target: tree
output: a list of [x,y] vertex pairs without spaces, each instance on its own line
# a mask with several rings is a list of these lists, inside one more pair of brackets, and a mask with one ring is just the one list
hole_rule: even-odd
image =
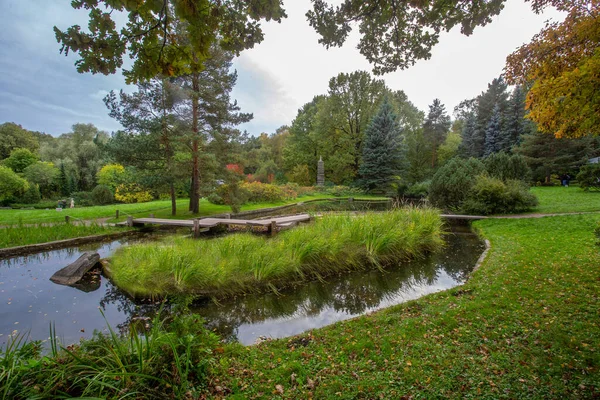
[[497,152],[501,149],[501,118],[500,109],[498,105],[495,108],[491,118],[486,128],[485,133],[484,156],[488,156]]
[[342,46],[352,29],[352,25],[357,23],[362,36],[358,48],[371,64],[376,75],[410,67],[419,59],[430,59],[432,47],[438,43],[440,33],[460,24],[462,34],[470,35],[476,26],[483,26],[492,21],[492,17],[499,14],[503,7],[504,0],[448,0],[414,1],[383,0],[372,2],[345,0],[336,8],[324,0],[312,0],[314,9],[307,13],[309,22],[321,37],[318,42],[328,47]]
[[298,165],[290,172],[289,177],[290,181],[295,183],[301,186],[310,186],[315,183],[311,178],[309,171],[308,165]]
[[6,166],[10,168],[17,173],[21,173],[29,166],[37,162],[39,158],[29,150],[21,148],[11,151],[10,156],[2,163]]
[[[123,64],[123,59],[126,54],[134,60],[130,68],[123,71],[129,83],[151,79],[160,74],[167,76],[178,76],[189,73],[196,67],[200,67],[208,56],[210,47],[215,43],[223,49],[238,54],[242,50],[262,41],[263,34],[259,23],[260,19],[280,21],[286,16],[280,1],[251,0],[242,2],[234,1],[184,1],[176,0],[140,1],[118,0],[76,0],[72,2],[73,8],[89,10],[89,32],[83,32],[78,24],[63,31],[54,26],[57,41],[62,44],[61,53],[77,52],[80,57],[75,64],[79,73],[87,72],[109,74],[115,73]],[[128,23],[118,31],[114,16],[121,13],[127,15]]]
[[108,164],[103,166],[100,170],[97,175],[97,180],[99,185],[104,185],[114,192],[119,185],[125,182],[125,176],[126,174],[124,166],[120,164]]
[[[106,149],[118,163],[133,167],[150,175],[159,182],[154,182],[156,186],[167,185],[171,196],[171,213],[176,216],[176,182],[189,173],[190,167],[176,161],[176,151],[184,151],[182,144],[184,127],[176,112],[176,103],[181,101],[181,88],[166,79],[154,79],[146,82],[138,83],[138,91],[130,94],[121,91],[118,96],[112,91],[104,100],[112,117],[119,121],[125,129],[114,134],[107,144]],[[124,183],[125,170],[122,165],[105,165],[99,173],[99,183],[106,185],[115,191],[119,185]]]
[[8,158],[13,150],[18,149],[27,149],[33,153],[37,152],[39,148],[39,144],[33,132],[29,131],[14,123],[7,122],[0,125],[0,160]]
[[520,142],[522,136],[532,129],[531,122],[528,122],[525,118],[526,113],[525,106],[525,91],[522,86],[517,85],[514,89],[509,100],[507,107],[503,116],[504,123],[500,141],[500,149],[509,153],[515,145],[516,147]]
[[41,195],[48,198],[56,188],[58,179],[60,175],[60,171],[52,162],[37,162],[24,169],[24,175],[28,182],[33,184],[38,185]]
[[397,123],[397,117],[393,110],[392,106],[386,99],[369,125],[365,134],[362,162],[359,171],[361,178],[360,183],[363,188],[368,191],[377,190],[388,190],[393,182],[398,179],[398,175],[406,168],[406,152],[401,131]]
[[580,166],[586,164],[589,158],[593,157],[600,153],[600,144],[598,138],[592,137],[586,137],[574,139],[564,138],[559,138],[540,132],[536,132],[531,134],[525,135],[521,144],[516,150],[517,153],[523,155],[532,172],[534,181],[549,184],[551,183],[552,175],[560,175],[568,173],[575,177]]
[[[440,165],[442,165],[457,155],[462,142],[462,138],[459,130],[455,131],[453,126],[453,131],[449,132],[444,142],[440,146],[438,150],[438,160]],[[455,129],[460,129],[460,124],[454,124],[459,126]]]
[[559,0],[554,2],[568,13],[563,22],[549,22],[541,32],[534,36],[530,43],[524,45],[508,57],[505,72],[508,81],[513,84],[523,84],[534,82],[527,95],[528,118],[535,122],[540,130],[553,134],[557,137],[577,137],[600,134],[600,98],[597,93],[600,89],[600,4],[593,0]]
[[460,209],[467,198],[471,189],[475,183],[475,178],[485,171],[484,165],[480,160],[473,158],[465,160],[458,158],[454,158],[437,170],[432,179],[429,191],[429,198],[434,206],[446,209],[455,210]]
[[459,147],[459,154],[463,157],[468,158],[473,157],[477,157],[479,154],[479,148],[483,146],[479,143],[481,136],[478,131],[477,124],[477,119],[475,114],[471,112],[466,118],[465,122],[463,126],[462,135],[462,141]]
[[18,176],[14,171],[7,167],[0,165],[0,201],[8,200],[14,197],[24,193],[27,189],[28,185],[26,180]]
[[451,125],[451,121],[449,116],[446,112],[445,107],[439,99],[434,99],[433,103],[429,107],[429,112],[423,125],[423,135],[428,142],[431,148],[431,167],[435,168],[437,161],[437,152],[438,148],[445,140]]

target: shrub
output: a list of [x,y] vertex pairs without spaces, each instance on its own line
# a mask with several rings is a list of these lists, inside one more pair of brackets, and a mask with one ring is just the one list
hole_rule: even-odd
[[294,183],[287,183],[280,188],[283,190],[284,195],[286,199],[296,199],[298,196],[298,192],[300,188],[298,184]]
[[82,191],[72,193],[71,197],[74,199],[76,205],[81,206],[93,206],[94,204],[93,195],[92,197],[92,192]]
[[424,198],[428,195],[431,184],[431,180],[427,180],[425,181],[419,182],[412,185],[407,188],[404,193],[405,196],[415,198]]
[[224,199],[216,193],[211,193],[208,197],[207,195],[207,200],[211,203],[217,205],[224,205],[225,203]]
[[94,203],[98,205],[103,205],[110,204],[114,202],[114,196],[111,190],[108,186],[100,184],[95,187],[91,193]]
[[250,182],[243,182],[240,186],[241,189],[247,191],[248,197],[247,201],[252,202],[273,202],[282,201],[286,199],[286,195],[283,189],[277,185],[267,184],[256,182],[248,183]]
[[122,184],[117,187],[115,194],[115,200],[125,203],[139,203],[151,201],[153,199],[152,195],[149,191],[145,190],[139,185],[135,183],[130,183],[126,184]]
[[502,214],[526,211],[537,205],[537,199],[533,194],[529,192],[529,187],[521,181],[515,180],[509,180],[505,182],[497,178],[483,174],[476,177],[476,181],[469,193],[468,197],[463,204],[462,209],[465,213],[486,215],[491,214]]
[[353,188],[348,186],[338,185],[336,186],[330,187],[325,189],[325,193],[336,197],[347,196],[352,196],[359,195],[364,193],[363,191],[357,188]]
[[523,156],[518,154],[510,155],[502,152],[492,154],[484,159],[485,168],[490,176],[497,178],[503,181],[512,180],[519,180],[527,182],[531,181],[532,173]]
[[429,189],[429,198],[432,204],[438,207],[446,209],[459,209],[462,205],[475,182],[475,178],[485,171],[483,163],[476,159],[472,158],[468,159],[454,158],[449,161],[436,172],[433,177]]
[[579,183],[580,187],[586,190],[594,189],[595,190],[600,190],[600,164],[589,164],[582,167],[579,173],[576,178]]

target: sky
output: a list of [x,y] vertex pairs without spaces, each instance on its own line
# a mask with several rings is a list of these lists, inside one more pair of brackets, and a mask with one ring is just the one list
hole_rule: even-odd
[[[54,26],[64,29],[74,24],[87,25],[86,10],[73,10],[68,0],[0,0],[0,13],[3,17],[0,39],[0,122],[15,122],[27,129],[49,133],[55,136],[68,132],[74,123],[91,123],[108,132],[117,131],[121,126],[109,117],[102,99],[111,90],[135,90],[126,86],[122,75],[79,74],[74,67],[77,55],[61,56],[53,31]],[[358,37],[356,28],[343,48],[326,49],[318,43],[318,36],[306,21],[305,13],[311,6],[310,0],[283,0],[288,17],[281,23],[263,23],[265,41],[244,52],[233,61],[238,74],[238,82],[232,93],[244,112],[252,112],[255,119],[239,127],[253,135],[272,133],[282,125],[290,125],[300,107],[319,94],[326,94],[329,80],[341,72],[349,73],[358,70],[370,71],[371,67],[356,48]],[[442,35],[429,60],[421,60],[409,69],[380,76],[392,90],[403,90],[418,108],[426,112],[434,98],[439,98],[450,113],[461,100],[473,98],[486,89],[488,83],[503,72],[506,56],[542,29],[546,20],[562,18],[554,9],[537,16],[531,11],[530,4],[520,0],[508,0],[505,9],[488,26],[476,28],[474,34],[468,37],[461,34],[458,28]]]

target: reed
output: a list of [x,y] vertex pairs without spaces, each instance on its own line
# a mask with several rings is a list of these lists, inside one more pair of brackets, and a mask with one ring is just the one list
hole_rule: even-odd
[[139,244],[119,249],[111,260],[112,278],[117,286],[134,296],[142,297],[160,297],[169,294],[189,294],[218,297],[263,290],[267,288],[277,289],[301,281],[344,271],[386,266],[421,256],[441,246],[442,223],[437,211],[430,209],[404,208],[381,213],[327,215],[317,219],[313,224],[304,225],[281,233],[272,239],[247,233],[242,233],[209,240],[195,240],[179,237],[169,237],[158,243]]

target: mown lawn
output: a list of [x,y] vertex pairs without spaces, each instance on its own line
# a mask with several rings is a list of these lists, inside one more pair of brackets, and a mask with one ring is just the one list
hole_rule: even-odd
[[[171,200],[164,200],[135,204],[117,204],[104,206],[84,207],[63,210],[59,212],[54,209],[46,210],[0,210],[0,225],[13,225],[21,222],[25,224],[36,223],[48,223],[65,221],[65,214],[77,219],[89,220],[103,218],[111,218],[109,222],[114,222],[115,210],[120,210],[120,221],[126,220],[128,214],[136,217],[147,216],[151,213],[158,218],[191,218],[199,216],[188,212],[189,199],[177,199],[177,213],[175,217],[171,216]],[[319,194],[312,196],[304,196],[294,200],[275,202],[267,202],[247,204],[242,207],[242,211],[279,206],[308,200],[334,198],[330,195]],[[205,199],[201,199],[200,206],[200,216],[222,213],[231,212],[231,208],[226,205],[215,205],[210,203]],[[362,195],[356,198],[377,200],[383,198],[369,195]]]
[[600,215],[577,215],[535,219],[478,221],[475,226],[493,244],[488,258],[466,285],[365,316],[306,333],[298,337],[270,342],[255,346],[227,345],[213,372],[213,394],[218,396],[226,394],[234,398],[293,398],[390,399],[475,398],[479,399],[516,398],[598,398],[600,394],[600,248],[592,231],[600,220]]
[[557,186],[552,187],[532,187],[531,190],[537,197],[539,201],[539,205],[533,211],[537,213],[555,213],[578,212],[600,211],[600,191],[592,191],[584,192],[581,188],[574,186],[567,187]]

